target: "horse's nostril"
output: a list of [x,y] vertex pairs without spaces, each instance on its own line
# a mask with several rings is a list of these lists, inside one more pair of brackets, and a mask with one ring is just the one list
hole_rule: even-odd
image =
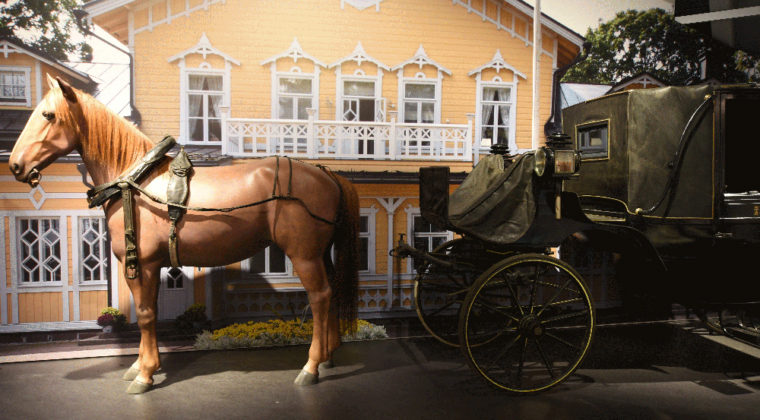
[[11,169],[14,174],[18,174],[20,170],[19,165],[17,163],[13,163],[12,165],[11,163]]

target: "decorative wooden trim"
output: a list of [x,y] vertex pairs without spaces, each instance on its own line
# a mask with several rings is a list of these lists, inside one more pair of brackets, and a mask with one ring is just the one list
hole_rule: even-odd
[[[328,66],[305,52],[295,37],[289,48],[283,52],[261,62],[262,66],[269,64],[271,76],[271,103],[270,114],[272,119],[278,119],[279,93],[278,85],[280,77],[286,77],[309,78],[312,80],[312,104],[311,108],[315,109],[315,118],[319,118],[319,109],[320,105],[319,100],[319,83],[321,70],[320,67],[327,68]],[[279,59],[291,59],[295,65],[289,72],[278,72],[276,64]],[[298,59],[305,59],[314,62],[314,73],[304,73],[297,65]]]
[[494,69],[498,74],[502,70],[507,70],[512,71],[515,75],[527,80],[527,76],[506,62],[503,58],[499,49],[497,49],[493,57],[490,61],[479,67],[469,72],[467,76],[472,76],[482,72],[484,70],[490,68]]
[[380,3],[384,0],[341,0],[341,9],[343,9],[346,3],[352,6],[361,11],[370,7],[374,6],[377,13],[380,11]]
[[390,71],[390,68],[378,60],[367,54],[364,49],[360,41],[358,41],[356,46],[352,53],[348,56],[344,57],[329,65],[329,68],[333,68],[339,66],[348,61],[352,61],[356,62],[358,66],[362,66],[362,62],[369,62],[375,64],[378,68],[386,71]]
[[180,59],[184,59],[187,55],[197,54],[202,55],[204,60],[206,60],[208,55],[217,55],[225,59],[225,61],[230,62],[239,66],[241,62],[213,47],[210,42],[205,32],[204,32],[196,45],[169,58],[168,61],[170,63]]
[[305,52],[296,38],[295,37],[288,49],[261,62],[262,66],[267,64],[274,63],[278,60],[284,58],[289,58],[293,60],[297,65],[298,59],[306,59],[311,61],[315,64],[327,69],[328,66],[319,60]]
[[403,70],[404,67],[408,65],[418,65],[421,70],[424,65],[429,65],[434,67],[440,72],[446,73],[447,75],[451,76],[452,72],[438,63],[427,55],[422,44],[420,45],[414,56],[390,69],[394,71],[399,70]]

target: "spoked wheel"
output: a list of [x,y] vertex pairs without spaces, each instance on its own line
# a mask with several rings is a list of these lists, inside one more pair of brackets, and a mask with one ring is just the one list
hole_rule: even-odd
[[419,273],[415,279],[414,296],[416,311],[423,326],[432,336],[443,343],[458,348],[457,327],[459,311],[465,297],[476,278],[488,267],[504,256],[487,251],[482,242],[469,240],[464,238],[459,238],[444,243],[434,249],[431,255],[436,258],[454,264],[453,267],[446,267],[432,263],[428,263],[419,269]]
[[522,254],[500,261],[477,279],[463,303],[459,321],[459,337],[463,352],[471,368],[497,388],[516,393],[538,392],[559,384],[573,373],[585,357],[590,346],[595,322],[595,314],[589,290],[579,274],[565,262],[541,254]]

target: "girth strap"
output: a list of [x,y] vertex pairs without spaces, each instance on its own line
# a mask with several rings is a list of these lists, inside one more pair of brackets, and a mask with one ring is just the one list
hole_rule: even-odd
[[137,253],[136,231],[134,221],[134,211],[132,191],[128,183],[124,182],[120,182],[117,187],[120,188],[123,205],[124,231],[125,237],[125,249],[126,253],[124,270],[126,279],[135,279],[139,271],[139,265]]
[[170,178],[167,187],[167,197],[168,213],[171,223],[169,238],[169,246],[170,262],[172,266],[176,268],[181,266],[178,254],[178,242],[176,232],[176,224],[185,212],[185,209],[176,205],[185,205],[189,192],[188,181],[188,177],[192,168],[192,164],[189,159],[185,151],[183,147],[169,166]]

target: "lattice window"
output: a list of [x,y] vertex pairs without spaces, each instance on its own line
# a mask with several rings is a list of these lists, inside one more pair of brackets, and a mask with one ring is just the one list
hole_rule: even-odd
[[167,289],[171,289],[175,290],[184,288],[185,279],[185,275],[184,271],[180,268],[175,267],[171,267],[166,270],[166,280],[165,284]]
[[17,102],[24,103],[27,99],[28,82],[26,73],[22,71],[0,71],[0,101],[5,102]]
[[110,258],[110,239],[107,231],[105,219],[102,217],[84,217],[79,219],[79,236],[80,240],[79,267],[79,279],[81,283],[88,284],[93,284],[96,282],[107,282],[110,278],[110,269],[109,264]]
[[56,218],[30,218],[18,220],[18,250],[20,283],[29,285],[36,284],[47,284],[62,281],[62,263],[60,219]]

